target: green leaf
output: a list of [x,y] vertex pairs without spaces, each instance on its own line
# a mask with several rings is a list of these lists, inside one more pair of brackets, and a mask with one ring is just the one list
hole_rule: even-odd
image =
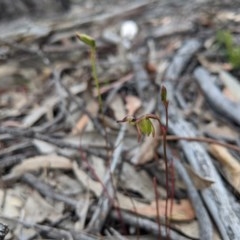
[[146,118],[144,118],[136,124],[138,124],[138,127],[142,134],[144,134],[148,136],[151,134],[154,136],[155,134],[155,130],[153,125],[150,119]]
[[91,48],[95,48],[96,46],[95,40],[91,37],[89,35],[76,33],[77,37],[84,43],[91,47]]
[[220,31],[218,31],[217,36],[217,41],[221,44],[225,46],[228,51],[230,51],[233,47],[233,38],[232,34],[228,31],[224,30]]
[[229,53],[229,60],[232,65],[235,69],[239,69],[240,67],[240,47],[234,47]]

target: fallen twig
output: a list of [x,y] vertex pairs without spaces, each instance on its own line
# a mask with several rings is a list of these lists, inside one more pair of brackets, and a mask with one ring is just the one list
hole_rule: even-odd
[[240,104],[235,103],[229,100],[225,97],[214,83],[213,78],[207,70],[201,67],[199,67],[194,71],[194,75],[196,80],[204,94],[209,103],[213,108],[213,110],[221,114],[226,118],[228,118],[239,126],[240,126]]
[[175,82],[176,82],[182,72],[186,66],[186,65],[195,53],[201,48],[201,44],[198,40],[194,39],[190,39],[192,40],[185,41],[187,42],[182,46],[174,57],[171,64],[170,65],[167,70],[165,75],[165,79],[168,80]]
[[90,154],[92,154],[98,156],[105,157],[105,155],[101,155],[97,149],[95,152],[95,150],[86,146],[70,143],[58,138],[51,137],[34,131],[31,129],[26,129],[10,128],[0,127],[0,134],[9,134],[15,137],[23,138],[36,139],[44,141],[52,144],[58,147],[63,148],[73,149],[79,151],[79,149],[80,149]]
[[7,217],[0,217],[1,218],[4,220],[15,222],[22,225],[27,228],[34,228],[42,232],[45,232],[48,236],[49,238],[53,239],[57,239],[76,240],[100,240],[98,237],[92,236],[83,232],[76,232],[69,230],[70,231],[66,230],[60,229],[54,227],[50,227],[46,225],[35,224],[27,222],[22,220],[9,218]]

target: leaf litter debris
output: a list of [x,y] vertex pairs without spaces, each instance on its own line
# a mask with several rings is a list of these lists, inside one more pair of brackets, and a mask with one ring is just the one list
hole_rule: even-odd
[[[209,1],[187,1],[183,4],[172,1],[134,1],[123,5],[119,2],[115,5],[106,1],[93,8],[74,3],[76,8],[81,12],[83,7],[91,17],[80,18],[73,9],[60,19],[28,20],[29,24],[16,31],[3,29],[0,44],[0,177],[0,231],[4,223],[10,230],[4,239],[37,239],[41,238],[62,239],[160,239],[160,235],[172,239],[239,239],[240,210],[239,197],[239,151],[227,149],[230,144],[239,149],[239,123],[240,109],[237,91],[239,87],[239,71],[229,62],[215,38],[215,31],[223,26],[231,30],[237,45],[238,31],[233,31],[239,19],[235,4],[229,1],[229,10],[225,10],[221,5],[215,6]],[[160,86],[163,81],[166,85],[169,98],[169,134],[178,135],[179,139],[168,141],[168,161],[174,165],[171,176],[175,187],[173,191],[165,181],[166,170],[163,163],[162,142],[158,126],[153,125],[155,136],[144,136],[139,143],[135,126],[115,122],[127,116],[135,117],[153,113],[165,117],[160,101]],[[91,70],[89,49],[77,40],[76,32],[86,33],[96,40],[97,70],[100,86],[96,89]],[[171,214],[167,214],[168,232],[164,232],[166,205],[172,205]],[[197,141],[198,136],[217,141],[212,143]],[[102,94],[102,107],[99,103],[98,93]],[[207,11],[208,7],[213,7],[212,14]],[[155,190],[153,178],[158,181]],[[26,30],[30,23],[32,27]],[[234,109],[234,114],[228,110]]]

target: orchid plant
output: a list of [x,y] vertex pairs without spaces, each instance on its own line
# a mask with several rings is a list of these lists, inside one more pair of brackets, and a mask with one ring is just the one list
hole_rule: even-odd
[[[165,164],[166,172],[166,188],[168,197],[170,197],[171,201],[170,207],[170,211],[169,213],[168,201],[166,198],[165,217],[166,234],[169,239],[169,217],[172,214],[173,196],[169,196],[169,185],[168,162],[166,150],[167,146],[167,141],[166,136],[168,128],[168,109],[167,90],[164,85],[161,88],[161,101],[165,108],[166,122],[164,126],[161,121],[160,117],[154,114],[146,114],[142,116],[138,117],[130,116],[126,116],[121,120],[117,120],[118,123],[127,123],[136,127],[137,132],[138,136],[139,143],[144,135],[149,136],[156,137],[156,131],[154,127],[153,120],[157,121],[160,127],[160,135],[162,136],[163,144],[163,155]],[[90,57],[92,69],[92,74],[98,93],[98,99],[101,110],[102,108],[102,100],[100,92],[99,81],[97,76],[96,63],[96,45],[95,40],[91,37],[85,34],[80,34],[78,33],[76,34],[80,41],[89,46],[91,51],[90,52]],[[159,227],[159,240],[161,236],[160,223],[160,218],[159,213],[158,206],[156,206],[157,216],[157,220]],[[156,179],[153,179],[155,194],[156,192],[156,200],[158,200],[157,188]],[[172,190],[174,190],[174,185],[172,181]],[[174,191],[171,191],[171,194],[174,194]],[[171,171],[172,174],[175,171]]]

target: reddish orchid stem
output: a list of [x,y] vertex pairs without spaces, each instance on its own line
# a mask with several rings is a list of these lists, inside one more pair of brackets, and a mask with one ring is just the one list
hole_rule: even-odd
[[173,198],[171,197],[172,195],[172,193],[169,194],[169,179],[168,166],[168,162],[166,150],[167,141],[166,137],[168,129],[168,109],[167,90],[166,88],[163,84],[161,87],[161,100],[164,106],[165,110],[165,127],[164,125],[161,129],[162,133],[163,145],[163,155],[165,164],[166,178],[166,186],[167,196],[165,210],[165,216],[166,226],[165,224],[166,232],[166,236],[169,240],[170,239],[169,234],[170,234],[169,231],[170,226],[169,225],[169,217],[171,214],[171,206],[170,209],[170,214],[168,214],[168,198],[170,197],[170,205],[172,205],[172,202]]
[[166,117],[166,129],[168,132],[168,102],[167,100],[164,104]]
[[[160,127],[163,144],[163,156],[165,165],[166,173],[166,186],[167,196],[165,208],[165,227],[167,239],[171,239],[170,238],[169,218],[168,217],[172,215],[173,198],[174,192],[174,186],[173,189],[172,188],[173,192],[169,194],[169,183],[168,162],[166,149],[167,147],[167,139],[168,121],[168,101],[164,98],[165,99],[161,98],[164,100],[163,102],[165,109],[166,121],[166,125],[164,126],[161,122],[160,118],[156,115],[152,114],[147,114],[142,116],[138,118],[127,116],[121,120],[117,121],[118,122],[128,122],[134,124],[136,127],[138,135],[138,139],[140,142],[142,134],[141,129],[138,124],[139,123],[143,120],[146,119],[150,119],[157,120],[159,124]],[[170,214],[169,212],[168,203],[168,199],[169,195],[171,200],[170,205]],[[158,213],[158,220],[159,218],[159,211]],[[159,210],[157,205],[157,211]],[[153,132],[154,136],[155,132]],[[158,204],[157,202],[156,200],[156,204]],[[165,92],[166,94],[166,89]]]
[[155,176],[153,179],[153,183],[155,194],[156,207],[157,215],[156,220],[158,224],[159,238],[159,240],[163,239],[162,238],[161,231],[161,225],[160,216],[159,207],[159,203],[158,201],[159,199],[157,187],[157,181]]
[[165,164],[166,178],[166,186],[167,196],[165,208],[165,219],[166,235],[168,239],[169,237],[169,232],[168,227],[169,223],[168,218],[168,204],[169,188],[169,182],[168,165],[167,159],[166,146],[166,128],[164,127],[162,127],[161,132],[162,130],[163,144],[163,155]]
[[170,207],[170,211],[169,216],[171,217],[173,210],[173,202],[175,187],[175,180],[174,167],[173,160],[171,160],[170,165],[171,169],[170,167],[171,171],[171,178],[172,176],[171,181],[171,194],[170,199],[171,197]]
[[[166,118],[166,126],[162,125],[161,121],[159,117],[153,114],[147,114],[141,117],[136,120],[136,123],[140,122],[144,117],[146,118],[153,119],[157,120],[159,124],[161,130],[163,143],[163,155],[165,164],[166,172],[166,186],[167,196],[165,210],[165,223],[166,235],[168,239],[170,239],[169,232],[169,223],[168,216],[170,216],[172,213],[171,206],[170,209],[170,215],[168,213],[168,209],[169,209],[168,205],[169,187],[169,176],[168,169],[167,150],[167,140],[166,136],[168,128],[168,101],[164,102],[164,103]],[[173,198],[170,197],[171,201],[170,206],[173,205]],[[139,129],[138,130],[139,132]]]

